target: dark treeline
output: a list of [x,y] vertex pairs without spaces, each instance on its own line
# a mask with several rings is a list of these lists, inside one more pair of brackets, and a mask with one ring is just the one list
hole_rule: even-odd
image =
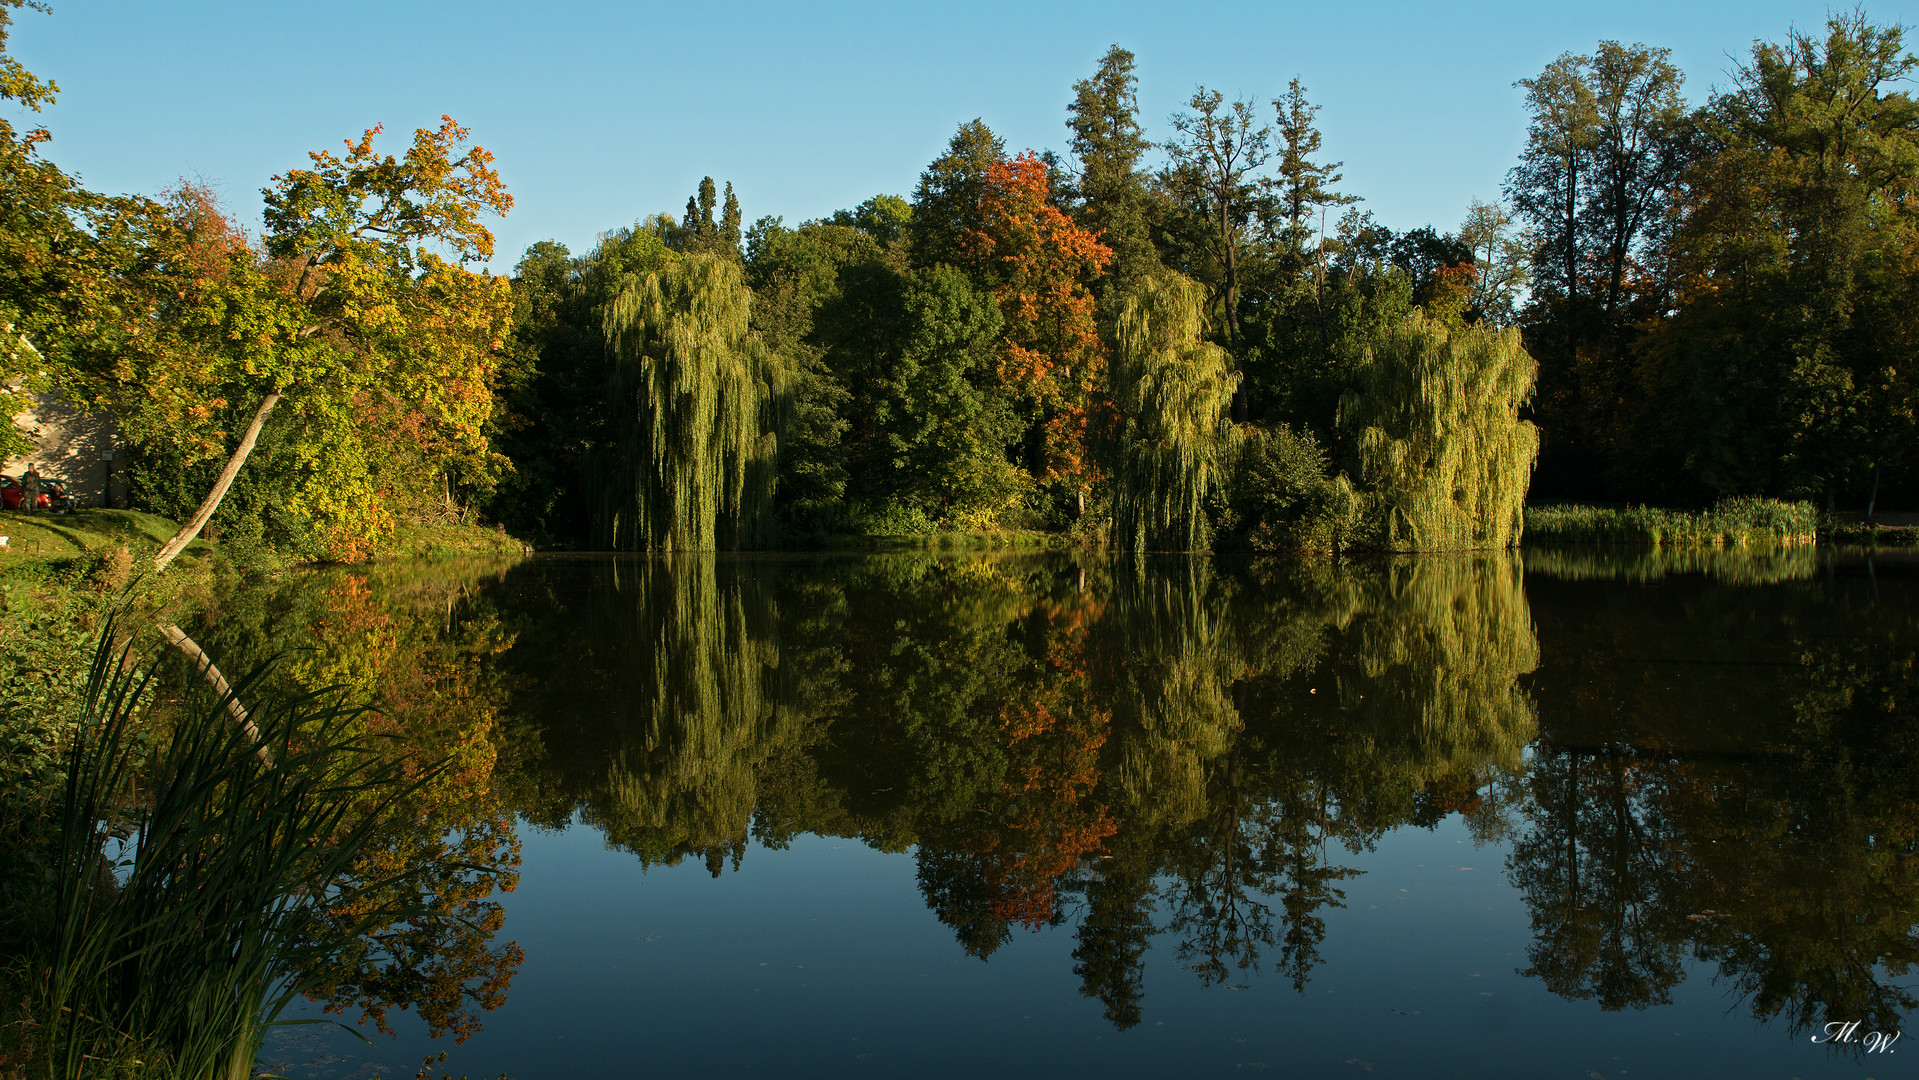
[[736,547],[846,534],[1015,529],[1068,530],[1124,548],[1431,548],[1505,544],[1524,496],[1699,504],[1753,494],[1853,508],[1911,495],[1914,183],[1919,177],[1919,109],[1893,86],[1914,68],[1899,31],[1851,14],[1754,50],[1729,89],[1689,104],[1666,49],[1606,42],[1520,82],[1533,122],[1500,199],[1474,203],[1456,231],[1387,228],[1348,190],[1298,79],[1272,101],[1230,100],[1201,86],[1156,143],[1137,110],[1133,56],[1115,45],[1068,102],[1068,154],[1013,152],[979,119],[963,124],[908,197],[881,195],[817,221],[743,220],[732,186],[705,181],[680,215],[656,214],[576,255],[551,242],[533,246],[515,271],[516,334],[495,419],[495,447],[515,463],[491,508],[510,528],[558,545],[629,548]]

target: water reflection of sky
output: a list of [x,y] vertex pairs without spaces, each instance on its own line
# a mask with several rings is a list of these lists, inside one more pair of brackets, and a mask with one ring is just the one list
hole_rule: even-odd
[[[1906,835],[1918,741],[1897,718],[1918,645],[1909,573],[1822,561],[1803,551],[1725,559],[1551,555],[1512,561],[1299,575],[1228,568],[1156,580],[1039,561],[1012,567],[863,563],[610,571],[590,564],[521,567],[469,601],[422,604],[426,625],[513,627],[499,682],[537,733],[494,778],[563,829],[519,821],[525,861],[500,934],[526,950],[505,1002],[463,1046],[402,1017],[398,1041],[315,1025],[276,1032],[261,1059],[294,1079],[409,1074],[444,1049],[451,1076],[1187,1075],[1248,1071],[1310,1076],[1873,1076],[1901,1059],[1833,1052],[1810,1041],[1836,1000],[1895,1002],[1912,980],[1855,961],[1915,952]],[[968,779],[965,739],[1033,724],[1035,700],[1056,719],[1102,707],[1097,778],[1059,791]],[[1094,885],[1127,865],[1154,874],[1150,942],[1137,970],[1137,1024],[1115,1023],[1088,970]],[[1034,900],[1028,809],[1043,800],[1065,822],[1109,806],[1115,827],[1042,883],[1056,919],[1035,931],[994,906],[1008,938],[983,961],[968,953],[964,922],[1007,898]],[[1215,885],[1244,872],[1240,899],[1273,912],[1257,969],[1202,969],[1193,943],[1229,920],[1184,918],[1175,897],[1201,878]],[[669,678],[668,660],[725,691],[697,694]],[[923,846],[887,854],[861,837],[903,836]],[[1002,892],[969,895],[966,871],[983,869]],[[974,785],[960,803],[940,802],[952,776]],[[1081,742],[1043,743],[1071,768]]]
[[738,871],[715,880],[696,862],[643,870],[629,854],[607,850],[591,827],[525,835],[523,883],[506,901],[508,931],[528,952],[507,1006],[485,1017],[485,1030],[457,1048],[406,1022],[397,1041],[374,1034],[370,1046],[327,1027],[288,1028],[262,1057],[295,1078],[409,1073],[422,1058],[446,1049],[452,1074],[538,1078],[644,1075],[784,1076],[1219,1075],[1241,1071],[1299,1076],[1510,1077],[1871,1076],[1873,1067],[1760,1026],[1725,998],[1707,965],[1692,963],[1670,1006],[1608,1013],[1549,994],[1538,980],[1521,977],[1531,936],[1525,908],[1503,877],[1504,845],[1475,846],[1455,818],[1430,831],[1405,827],[1347,863],[1366,872],[1346,882],[1346,907],[1329,912],[1323,963],[1302,994],[1276,974],[1243,972],[1209,989],[1180,967],[1167,934],[1158,935],[1145,968],[1144,1022],[1124,1032],[1102,1019],[1100,1002],[1077,994],[1072,924],[1017,932],[987,963],[965,956],[922,902],[911,855],[879,853],[855,841],[807,836],[783,852],[752,846]]

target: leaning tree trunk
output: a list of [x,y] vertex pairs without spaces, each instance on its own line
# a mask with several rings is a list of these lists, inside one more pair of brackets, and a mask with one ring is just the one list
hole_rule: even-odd
[[278,390],[266,396],[229,461],[217,479],[211,491],[192,517],[155,555],[154,572],[164,570],[177,555],[197,537],[215,512],[254,446],[269,414],[282,396]]

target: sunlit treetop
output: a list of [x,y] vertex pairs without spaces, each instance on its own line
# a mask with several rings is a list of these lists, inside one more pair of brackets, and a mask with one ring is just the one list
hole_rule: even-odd
[[289,170],[264,189],[268,252],[276,257],[303,260],[310,266],[326,266],[348,261],[377,261],[411,269],[424,253],[414,248],[429,243],[446,248],[459,263],[485,262],[494,254],[493,234],[478,220],[485,213],[505,214],[514,204],[492,164],[494,155],[478,145],[467,147],[468,131],[443,114],[439,129],[419,129],[404,159],[375,153],[372,143],[383,127],[370,128],[358,142],[348,141],[343,158],[325,150],[309,153],[313,168]]

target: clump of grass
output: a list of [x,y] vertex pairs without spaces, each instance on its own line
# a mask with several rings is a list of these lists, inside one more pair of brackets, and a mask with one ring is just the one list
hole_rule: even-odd
[[1530,543],[1601,544],[1680,546],[1746,547],[1815,543],[1818,535],[1819,514],[1812,504],[1750,497],[1727,498],[1708,510],[1692,512],[1637,506],[1615,508],[1574,505],[1530,507],[1525,510],[1525,540]]
[[[427,779],[403,780],[398,760],[377,754],[353,733],[361,710],[332,695],[274,696],[256,671],[221,698],[197,687],[162,742],[143,729],[156,665],[136,663],[129,645],[116,650],[110,621],[96,646],[84,694],[84,723],[71,746],[46,885],[29,902],[30,947],[24,968],[35,1021],[33,1071],[55,1076],[91,1075],[100,1061],[136,1061],[151,1075],[246,1080],[266,1027],[314,981],[331,943],[410,916],[389,903],[359,903],[395,882],[356,880],[354,863],[391,806]],[[246,699],[258,739],[228,716],[230,698]]]

